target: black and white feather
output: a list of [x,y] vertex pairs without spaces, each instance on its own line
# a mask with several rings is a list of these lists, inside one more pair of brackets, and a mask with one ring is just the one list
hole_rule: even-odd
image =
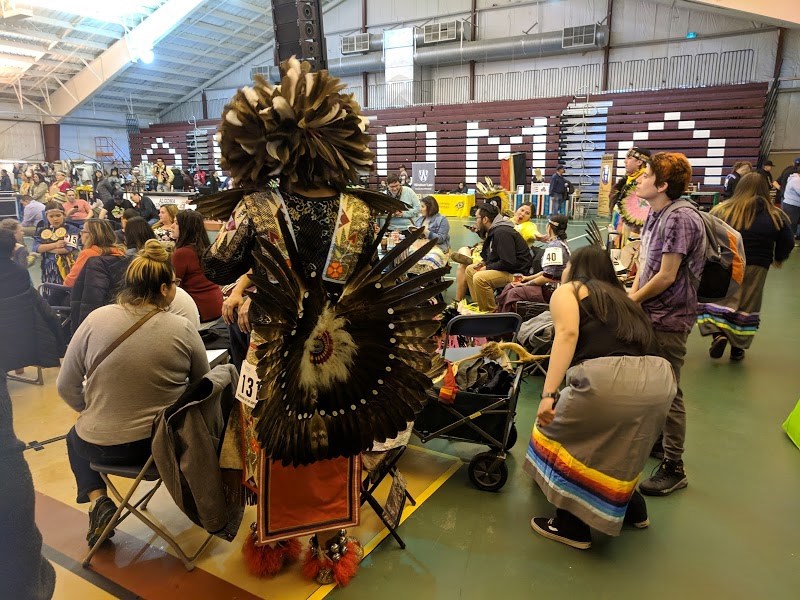
[[[299,264],[299,255],[290,235],[285,232],[289,263],[274,245],[260,239],[261,251],[253,254],[266,276],[251,276],[259,292],[252,299],[267,316],[268,324],[257,325],[255,330],[265,341],[255,348],[261,385],[256,409],[258,442],[271,458],[287,464],[300,465],[328,458],[354,455],[370,448],[375,440],[383,441],[403,431],[423,406],[432,379],[442,368],[432,337],[437,328],[436,316],[443,308],[428,301],[450,285],[441,279],[449,270],[448,266],[417,277],[405,277],[407,271],[436,244],[433,239],[414,251],[409,250],[418,237],[410,234],[381,260],[371,264],[365,259],[345,286],[337,301],[333,301],[326,293],[320,276],[307,277],[289,266]],[[362,257],[376,256],[379,241]]]

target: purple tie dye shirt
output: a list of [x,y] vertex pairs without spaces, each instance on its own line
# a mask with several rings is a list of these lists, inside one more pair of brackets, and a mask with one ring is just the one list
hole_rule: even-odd
[[[641,288],[659,271],[663,254],[680,254],[683,259],[675,281],[662,293],[643,302],[642,307],[648,315],[655,330],[674,332],[689,332],[696,320],[697,300],[697,287],[703,268],[705,257],[705,231],[701,217],[692,208],[679,208],[667,215],[663,232],[659,222],[665,209],[657,212],[651,210],[644,224],[642,235],[642,252],[639,288]],[[695,276],[690,278],[690,272]]]

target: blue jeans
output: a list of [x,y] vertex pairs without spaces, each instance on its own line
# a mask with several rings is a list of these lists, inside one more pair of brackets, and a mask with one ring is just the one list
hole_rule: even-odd
[[552,214],[566,214],[566,203],[567,199],[565,194],[554,194],[552,197],[555,212]]

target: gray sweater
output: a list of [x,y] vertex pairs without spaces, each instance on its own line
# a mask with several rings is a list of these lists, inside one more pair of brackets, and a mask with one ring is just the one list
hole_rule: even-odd
[[128,338],[101,363],[83,387],[84,375],[99,355],[150,309],[109,305],[94,310],[78,328],[69,345],[57,381],[59,395],[80,414],[74,428],[82,440],[99,445],[115,445],[150,438],[154,418],[160,410],[174,403],[186,389],[187,382],[201,379],[209,370],[206,351],[198,333],[187,319],[164,311],[153,317]]

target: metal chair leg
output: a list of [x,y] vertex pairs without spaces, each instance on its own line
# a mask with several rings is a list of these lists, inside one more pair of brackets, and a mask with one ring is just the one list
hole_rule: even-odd
[[213,534],[209,534],[193,555],[188,555],[173,537],[154,521],[143,514],[140,510],[146,510],[147,505],[163,482],[159,479],[154,487],[135,503],[131,505],[130,501],[147,472],[155,461],[151,456],[132,484],[130,489],[124,498],[105,472],[100,474],[108,489],[119,503],[117,510],[98,540],[83,560],[82,565],[88,567],[92,558],[114,529],[131,514],[135,516],[169,545],[182,562],[187,571],[194,570],[194,562],[208,546],[213,538]]
[[44,385],[43,374],[42,368],[37,366],[37,374],[36,378],[30,378],[17,375],[11,373],[7,374],[7,379],[24,383],[27,383],[35,385]]
[[[92,547],[81,563],[84,568],[88,567],[92,558],[109,536],[111,532],[117,526],[130,514],[130,509],[137,510],[128,503],[155,459],[151,456],[134,481],[130,489],[124,499],[105,473],[100,473],[101,477],[106,485],[108,490],[113,494],[120,504],[98,540]],[[120,516],[127,507],[129,509],[129,513],[120,518]]]

